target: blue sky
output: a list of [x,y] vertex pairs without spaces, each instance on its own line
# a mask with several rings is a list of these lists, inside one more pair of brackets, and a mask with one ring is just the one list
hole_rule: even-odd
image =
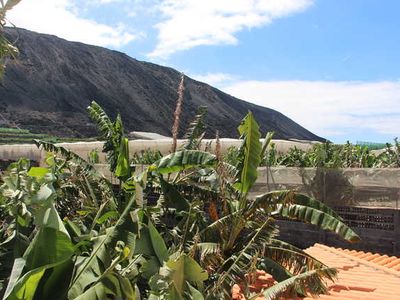
[[336,142],[355,141],[390,141],[400,134],[400,22],[400,1],[395,0],[159,0],[23,0],[8,16],[15,25],[40,32],[55,34],[66,39],[98,45],[122,51],[135,58],[173,67],[192,77],[215,86],[230,94],[251,102],[278,110],[315,133]]

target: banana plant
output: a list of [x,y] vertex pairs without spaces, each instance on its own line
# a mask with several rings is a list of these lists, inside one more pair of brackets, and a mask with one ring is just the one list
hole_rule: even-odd
[[[29,245],[20,257],[16,256],[5,294],[3,299],[106,299],[110,297],[128,299],[136,299],[137,290],[134,283],[136,278],[135,265],[139,255],[134,255],[136,235],[138,234],[138,222],[132,207],[136,200],[133,196],[116,222],[107,227],[97,226],[97,231],[90,231],[83,235],[79,226],[68,220],[62,221],[56,209],[56,200],[59,195],[55,189],[56,177],[52,168],[30,168],[28,174],[32,181],[24,180],[11,181],[15,176],[9,180],[5,178],[6,182],[2,192],[7,198],[9,188],[20,188],[16,201],[26,204],[34,230],[32,231],[33,237]],[[101,224],[100,219],[105,216],[96,215],[96,221]],[[24,182],[24,188],[14,185],[19,182]],[[22,171],[26,172],[28,167],[23,164]],[[26,187],[31,188],[32,192],[26,193]],[[16,215],[17,222],[21,216]],[[14,191],[12,195],[17,195]]]
[[[283,293],[318,295],[325,290],[324,279],[333,279],[336,272],[303,251],[278,239],[279,232],[274,219],[281,217],[302,221],[336,233],[346,241],[355,242],[359,240],[358,235],[347,226],[338,214],[318,200],[292,191],[274,191],[258,196],[254,199],[249,199],[249,193],[257,178],[257,168],[263,159],[267,145],[261,145],[259,126],[250,112],[243,120],[238,129],[243,142],[235,166],[224,164],[225,173],[218,168],[219,162],[215,155],[195,150],[182,150],[168,155],[149,167],[147,171],[155,175],[153,184],[159,187],[162,195],[162,200],[159,204],[163,211],[174,210],[179,217],[172,230],[178,233],[175,240],[171,238],[171,244],[178,244],[197,261],[201,267],[208,271],[209,277],[203,293],[206,299],[229,299],[231,286],[239,281],[245,283],[246,275],[258,268],[269,272],[280,283],[275,288],[263,291],[263,295],[270,297]],[[169,174],[174,174],[173,179],[168,181]]]
[[107,153],[107,160],[110,165],[110,171],[114,173],[118,178],[123,179],[129,178],[131,174],[129,162],[129,149],[128,140],[125,136],[122,121],[119,113],[114,121],[112,121],[101,107],[93,100],[91,104],[88,108],[88,111],[91,118],[96,123],[101,134],[101,137],[104,141],[103,152]]

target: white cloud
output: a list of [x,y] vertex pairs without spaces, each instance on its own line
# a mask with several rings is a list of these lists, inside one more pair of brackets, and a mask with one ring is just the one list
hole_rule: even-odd
[[215,86],[216,86],[223,83],[226,84],[226,83],[234,81],[238,79],[237,77],[230,74],[224,73],[209,73],[205,74],[188,74],[189,76],[198,81],[204,82],[210,85]]
[[352,135],[368,135],[372,136],[376,134],[394,137],[400,136],[400,82],[391,81],[373,82],[357,82],[295,81],[237,81],[237,82],[221,86],[224,91],[234,96],[256,104],[274,109],[286,115],[311,131],[321,136],[345,139]]
[[166,0],[160,6],[161,15],[165,19],[155,26],[159,30],[158,37],[158,43],[156,47],[148,56],[152,57],[165,58],[175,52],[192,48],[201,45],[236,44],[238,39],[234,35],[243,30],[266,25],[272,22],[273,19],[286,16],[304,10],[314,2],[311,0],[205,0]]
[[95,0],[100,4],[107,4],[117,2],[121,2],[121,0]]
[[[108,25],[80,17],[75,7],[67,0],[22,0],[14,9],[9,12],[7,16],[10,21],[17,26],[42,33],[53,34],[72,41],[78,41],[94,45],[105,46],[119,47],[132,41],[139,36],[128,32],[124,26],[120,24],[113,26]],[[108,0],[102,0],[104,3]]]

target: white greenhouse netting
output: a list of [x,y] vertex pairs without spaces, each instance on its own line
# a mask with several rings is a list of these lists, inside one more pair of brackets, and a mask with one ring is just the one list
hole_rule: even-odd
[[283,189],[292,189],[313,196],[318,199],[333,207],[338,206],[353,206],[369,208],[377,208],[400,209],[400,169],[394,168],[389,168],[385,169],[379,168],[363,168],[333,169],[278,167],[268,168],[264,167],[259,169],[259,176],[256,185],[253,190],[253,194],[265,192],[272,190]]
[[[45,156],[44,152],[39,150],[34,144],[17,144],[15,145],[0,145],[0,160],[11,161],[24,157],[38,162],[42,162]],[[167,154],[171,152],[172,141],[169,139],[160,139],[158,140],[133,140],[129,141],[129,148],[130,154],[139,153],[146,150],[159,151],[163,154]],[[64,143],[56,144],[70,150],[85,159],[87,159],[89,153],[93,150],[97,150],[100,157],[100,162],[105,162],[105,156],[101,151],[104,143],[100,141],[94,142],[84,142]],[[299,149],[306,150],[311,149],[316,142],[302,141],[273,140],[277,153],[285,153],[291,148],[296,147]],[[221,152],[224,153],[231,147],[239,147],[241,144],[241,140],[225,138],[220,138]],[[202,141],[201,146],[201,150],[215,151],[215,139],[207,139]],[[184,145],[187,140],[178,140],[178,149]]]

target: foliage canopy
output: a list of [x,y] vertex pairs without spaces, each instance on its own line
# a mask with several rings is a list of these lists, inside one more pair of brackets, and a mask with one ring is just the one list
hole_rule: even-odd
[[104,148],[110,164],[110,169],[120,181],[119,186],[113,186],[88,162],[71,152],[50,143],[37,141],[37,145],[50,153],[46,161],[47,167],[30,167],[29,162],[23,159],[11,165],[3,177],[0,192],[0,203],[2,218],[0,244],[4,299],[140,299],[230,299],[233,283],[242,282],[246,296],[252,296],[248,288],[247,275],[260,268],[271,274],[280,283],[260,293],[271,300],[281,295],[316,295],[326,291],[325,279],[333,280],[337,272],[303,251],[279,239],[275,219],[281,216],[306,222],[334,232],[349,242],[357,242],[359,238],[334,211],[315,199],[290,191],[272,191],[252,199],[247,196],[257,178],[257,168],[263,160],[271,135],[267,135],[266,144],[261,144],[258,124],[251,113],[246,114],[238,129],[243,142],[234,166],[225,162],[217,155],[201,151],[196,148],[204,130],[198,130],[201,117],[196,118],[188,133],[189,141],[182,149],[160,158],[138,174],[129,162],[129,152],[120,117],[113,122],[95,102],[88,109],[106,142]]

